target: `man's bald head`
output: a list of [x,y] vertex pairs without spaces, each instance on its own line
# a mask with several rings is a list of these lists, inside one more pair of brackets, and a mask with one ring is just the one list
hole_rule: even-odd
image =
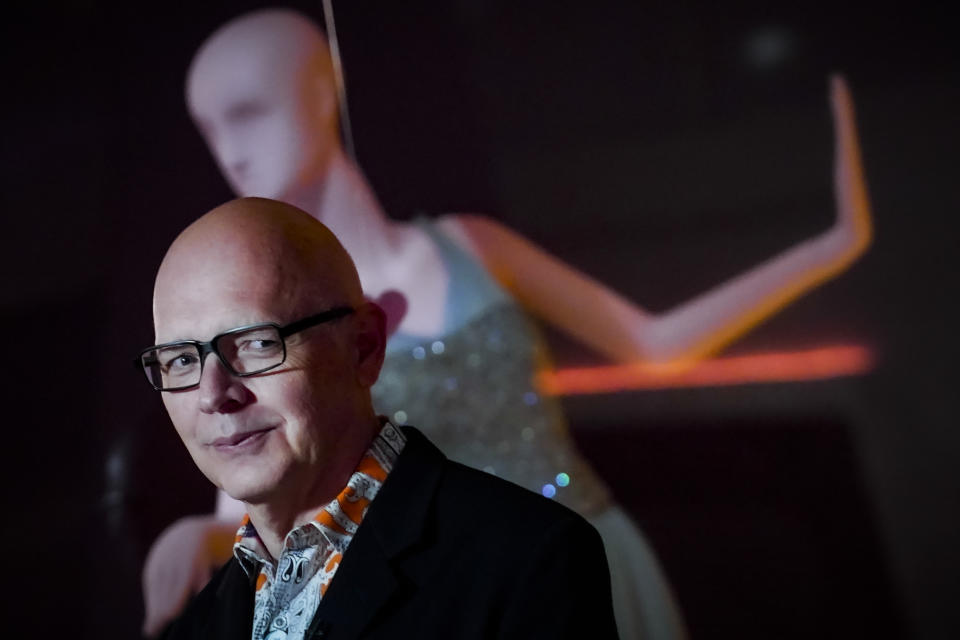
[[[238,307],[249,301],[272,305],[279,316],[268,320],[292,320],[281,316],[300,313],[306,315],[337,305],[360,306],[363,302],[363,295],[355,266],[346,251],[327,227],[300,209],[278,201],[259,198],[241,198],[216,208],[194,222],[177,237],[166,254],[157,275],[154,294],[154,318],[160,342],[184,336],[161,335],[168,325],[167,316],[181,317],[189,314],[191,306],[215,293],[214,289],[225,289],[234,292]],[[264,319],[251,318],[250,322]]]
[[287,9],[266,9],[242,15],[221,26],[200,47],[187,73],[186,94],[189,111],[204,137],[227,180],[238,195],[288,199],[292,191],[321,176],[331,154],[340,148],[337,126],[337,106],[334,71],[326,39],[318,27],[305,16]]

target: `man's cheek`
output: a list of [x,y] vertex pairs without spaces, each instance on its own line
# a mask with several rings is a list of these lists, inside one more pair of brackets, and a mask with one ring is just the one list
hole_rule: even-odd
[[196,426],[185,409],[176,402],[167,404],[167,410],[174,428],[181,439],[189,446],[195,438],[196,432]]

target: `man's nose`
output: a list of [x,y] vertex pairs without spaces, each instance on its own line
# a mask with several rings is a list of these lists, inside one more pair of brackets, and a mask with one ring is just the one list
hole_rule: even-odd
[[243,383],[243,379],[232,374],[214,353],[209,353],[204,365],[198,390],[199,396],[199,409],[205,413],[232,413],[248,405],[253,396]]

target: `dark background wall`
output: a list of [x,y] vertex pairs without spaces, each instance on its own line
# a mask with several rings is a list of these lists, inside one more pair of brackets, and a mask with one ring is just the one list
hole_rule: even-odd
[[[871,346],[879,361],[868,375],[829,381],[570,397],[564,400],[577,440],[657,547],[696,637],[957,637],[959,433],[951,406],[956,378],[954,228],[958,93],[956,49],[946,16],[931,7],[815,2],[785,8],[765,4],[560,2],[335,2],[358,157],[387,209],[397,217],[453,211],[488,212],[650,310],[663,310],[829,226],[831,218],[831,132],[825,92],[828,72],[844,71],[854,92],[876,224],[876,243],[850,271],[795,304],[730,348],[729,353],[852,342]],[[263,3],[70,3],[6,9],[2,38],[5,132],[0,159],[6,245],[0,301],[8,355],[4,388],[7,422],[6,543],[19,626],[39,637],[69,630],[89,637],[135,637],[140,615],[139,570],[148,542],[174,517],[210,509],[213,493],[190,465],[156,399],[128,366],[131,353],[151,340],[149,308],[153,273],[170,239],[196,216],[231,197],[182,106],[183,74],[201,39],[229,17]],[[596,356],[549,332],[558,365],[598,363]],[[320,2],[295,5],[320,19]],[[69,580],[57,579],[58,566],[73,572]]]

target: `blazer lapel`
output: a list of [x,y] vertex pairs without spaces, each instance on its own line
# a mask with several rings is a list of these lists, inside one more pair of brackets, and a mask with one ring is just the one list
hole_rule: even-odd
[[206,623],[202,637],[227,639],[250,638],[252,634],[252,619],[254,604],[254,588],[249,578],[236,560],[232,558],[225,568],[222,582],[217,588],[215,595],[217,603]]
[[445,456],[418,431],[405,426],[407,444],[376,498],[372,503],[318,609],[311,627],[317,637],[342,639],[359,637],[389,602],[402,585],[410,584],[400,576],[394,558],[421,540],[429,509],[440,478]]

